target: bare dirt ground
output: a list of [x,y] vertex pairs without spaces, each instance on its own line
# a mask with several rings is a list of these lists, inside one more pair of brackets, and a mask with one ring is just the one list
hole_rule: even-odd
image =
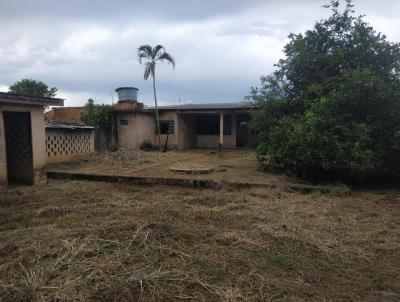
[[400,190],[373,191],[353,191],[348,197],[317,193],[305,195],[280,189],[254,189],[207,190],[162,186],[137,186],[99,182],[51,180],[46,186],[16,188],[0,194],[0,301],[400,301]]
[[[182,152],[170,151],[165,153],[159,152],[146,152],[138,150],[130,150],[120,149],[119,151],[92,155],[85,158],[63,163],[54,164],[47,168],[51,171],[62,171],[105,175],[142,176],[149,176],[179,178],[204,179],[239,181],[244,181],[257,183],[286,182],[293,182],[294,180],[279,174],[264,173],[257,170],[255,154],[246,150],[228,150],[224,152],[224,157],[220,159],[217,152],[210,150],[191,150]],[[189,165],[210,165],[216,168],[212,173],[200,174],[188,174],[171,171],[170,169],[182,164]]]

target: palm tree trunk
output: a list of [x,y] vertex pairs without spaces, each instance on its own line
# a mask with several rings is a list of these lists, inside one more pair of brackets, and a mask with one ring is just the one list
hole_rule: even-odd
[[156,93],[155,78],[155,73],[153,76],[153,90],[155,103],[156,121],[156,127],[158,140],[159,148],[160,152],[162,150],[161,148],[160,131],[160,126],[158,110],[157,99]]

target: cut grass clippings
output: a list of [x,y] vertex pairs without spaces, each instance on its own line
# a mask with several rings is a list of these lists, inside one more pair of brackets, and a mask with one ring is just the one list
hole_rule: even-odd
[[100,182],[51,180],[47,186],[16,188],[0,195],[0,301],[327,301],[395,301],[399,299],[400,287],[398,271],[400,264],[400,191],[356,191],[348,195],[323,194],[319,193],[306,194],[275,188],[252,188],[211,190],[161,186],[134,186],[127,184]]

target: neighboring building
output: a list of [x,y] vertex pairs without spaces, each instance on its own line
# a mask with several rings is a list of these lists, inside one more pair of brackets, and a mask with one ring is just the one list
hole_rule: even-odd
[[89,126],[85,126],[81,119],[81,115],[84,111],[85,107],[54,107],[45,113],[46,147],[47,161],[50,163],[54,162],[65,161],[95,152],[95,127]]
[[53,107],[52,109],[46,112],[45,113],[45,120],[48,121],[53,121],[59,123],[63,123],[72,124],[70,123],[78,124],[82,123],[81,120],[81,114],[84,110],[84,107]]
[[[163,146],[168,138],[168,146],[176,148],[180,150],[184,149],[201,148],[229,148],[246,147],[248,142],[248,134],[242,123],[248,121],[250,117],[250,113],[254,108],[243,102],[241,103],[225,103],[191,104],[171,106],[163,106],[159,107],[159,113],[161,136],[161,142]],[[118,143],[121,147],[134,148],[139,148],[144,145],[157,145],[158,143],[156,132],[155,113],[154,108],[143,109],[143,105],[137,102],[137,88],[129,87],[124,87],[116,90],[119,95],[119,101],[116,107],[115,113],[116,119],[116,134]],[[131,102],[131,106],[127,105]]]
[[37,184],[46,182],[46,171],[45,167],[46,163],[45,135],[44,118],[44,107],[52,105],[63,106],[64,99],[22,96],[6,93],[0,93],[0,185],[6,185],[10,183]]
[[78,157],[87,155],[95,152],[95,128],[90,126],[86,126],[58,123],[45,122],[46,147],[47,161],[49,163],[69,160]]

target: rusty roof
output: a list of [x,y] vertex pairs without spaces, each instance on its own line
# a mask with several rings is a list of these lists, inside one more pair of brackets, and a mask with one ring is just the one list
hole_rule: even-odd
[[77,129],[92,130],[96,128],[92,126],[87,126],[72,124],[59,123],[55,122],[56,123],[49,122],[45,122],[45,128],[56,129],[64,129],[73,130]]
[[4,103],[20,105],[24,105],[45,106],[54,105],[59,106],[63,106],[64,104],[64,99],[56,98],[39,97],[33,96],[16,95],[16,94],[0,92],[0,103]]

